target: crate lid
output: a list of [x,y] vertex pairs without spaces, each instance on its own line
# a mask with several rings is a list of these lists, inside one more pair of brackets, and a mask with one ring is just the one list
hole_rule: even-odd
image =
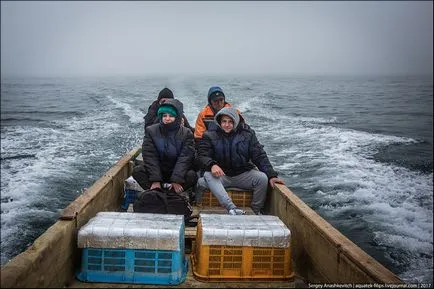
[[180,240],[184,238],[184,215],[158,214],[138,213],[120,212],[100,212],[78,231],[78,248],[121,248],[180,251]]
[[277,216],[263,215],[240,215],[204,214],[200,214],[200,218],[202,234],[202,245],[244,246],[265,247],[271,247],[286,248],[290,246],[290,231],[282,221]]

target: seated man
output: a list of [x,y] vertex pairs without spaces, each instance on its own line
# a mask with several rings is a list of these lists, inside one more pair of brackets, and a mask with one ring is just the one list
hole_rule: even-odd
[[183,116],[183,104],[178,100],[172,98],[167,100],[161,104],[157,111],[159,123],[146,127],[142,145],[143,164],[134,167],[132,175],[134,179],[138,182],[143,189],[151,189],[162,188],[163,183],[168,183],[171,190],[180,193],[192,187],[196,184],[197,178],[196,172],[192,169],[195,156],[194,139],[191,130],[181,125],[181,121]]
[[[206,131],[202,139],[198,144],[198,157],[199,163],[205,172],[203,177],[199,179],[198,184],[199,193],[208,187],[222,206],[228,210],[229,214],[234,215],[245,214],[245,212],[235,206],[225,189],[228,187],[238,187],[242,189],[253,190],[251,207],[255,214],[259,215],[264,206],[266,198],[268,183],[274,188],[276,183],[284,184],[283,180],[277,177],[277,173],[273,168],[262,146],[257,139],[255,132],[248,126],[244,122],[240,117],[236,109],[228,107],[224,107],[215,115],[215,122],[217,126],[217,131]],[[253,166],[257,166],[258,170]]]
[[[144,117],[145,125],[144,123],[144,128],[145,128],[153,124],[159,123],[159,119],[157,113],[158,110],[161,104],[163,104],[166,100],[170,99],[174,99],[174,96],[172,91],[168,88],[163,88],[159,93],[157,100],[154,101],[148,108],[147,114]],[[183,114],[181,124],[188,128],[194,132],[194,130],[190,125],[186,117]]]
[[196,121],[194,135],[195,140],[201,139],[206,130],[215,130],[216,126],[214,121],[214,117],[217,112],[224,107],[231,107],[231,104],[227,103],[225,99],[225,95],[220,87],[214,86],[209,89],[208,94],[208,103],[198,115]]
[[[223,108],[226,107],[233,107],[230,103],[226,102],[226,98],[224,93],[222,89],[218,86],[211,86],[208,91],[208,103],[198,115],[196,121],[194,134],[196,149],[199,142],[202,138],[204,133],[209,130],[214,131],[218,128],[214,120],[215,114]],[[198,172],[199,176],[203,176],[203,170],[199,170],[200,166],[196,158],[195,169]],[[237,110],[241,118],[243,118],[238,109]]]

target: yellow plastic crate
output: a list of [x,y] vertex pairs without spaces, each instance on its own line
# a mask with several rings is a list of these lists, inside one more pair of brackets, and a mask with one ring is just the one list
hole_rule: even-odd
[[[227,189],[228,194],[231,198],[234,204],[238,207],[250,207],[252,199],[252,191],[248,191],[231,189]],[[210,191],[205,191],[203,194],[202,200],[198,202],[198,205],[205,206],[220,206],[219,202],[218,201]]]
[[292,279],[294,276],[292,269],[291,254],[290,247],[286,248],[251,247],[247,246],[234,246],[202,245],[202,224],[199,220],[197,230],[197,235],[195,248],[191,257],[193,273],[196,279],[203,281],[213,282],[224,281],[284,281]]

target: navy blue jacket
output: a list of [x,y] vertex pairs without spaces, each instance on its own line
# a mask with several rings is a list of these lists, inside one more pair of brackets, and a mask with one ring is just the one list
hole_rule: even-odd
[[198,144],[198,160],[203,170],[210,171],[212,166],[215,164],[219,165],[226,175],[233,176],[241,174],[254,168],[254,164],[261,171],[265,173],[269,179],[278,175],[272,166],[263,147],[259,142],[254,131],[246,124],[242,120],[234,131],[226,134],[219,126],[216,131],[206,131],[202,138]]
[[[145,128],[145,135],[143,139],[142,148],[143,164],[145,169],[149,175],[149,182],[174,182],[182,184],[185,182],[184,177],[187,171],[191,169],[193,165],[195,156],[194,140],[192,131],[188,128],[180,125],[182,114],[182,103],[180,108],[175,105],[179,114],[174,123],[166,124],[160,123],[151,125]],[[177,100],[170,99],[165,103],[172,103],[177,104]]]

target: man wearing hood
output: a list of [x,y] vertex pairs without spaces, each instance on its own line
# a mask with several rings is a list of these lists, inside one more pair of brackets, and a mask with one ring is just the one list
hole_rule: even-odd
[[[235,206],[225,189],[228,187],[237,187],[248,190],[253,190],[251,207],[255,214],[259,215],[265,203],[268,185],[269,183],[273,189],[276,183],[284,184],[283,180],[277,177],[278,173],[274,170],[263,147],[259,142],[254,131],[243,121],[236,109],[229,107],[224,107],[215,116],[214,120],[217,127],[216,131],[209,131],[205,132],[202,139],[198,144],[198,159],[201,166],[205,172],[203,178],[200,178],[198,182],[199,191],[209,188],[220,204],[228,210],[229,214],[234,215],[245,214],[245,212]],[[258,170],[254,169],[256,164]]]
[[151,189],[162,188],[162,183],[168,183],[171,189],[178,193],[180,193],[194,186],[197,180],[197,174],[192,168],[195,156],[194,140],[192,131],[181,124],[183,115],[183,104],[178,100],[169,97],[165,102],[160,105],[157,112],[159,123],[151,125],[145,128],[145,135],[143,139],[142,148],[143,163],[135,167],[132,174],[133,177],[140,185],[144,190]]
[[[157,98],[148,108],[147,114],[144,117],[144,123],[145,121],[144,128],[145,128],[153,124],[159,123],[159,119],[157,113],[158,110],[161,104],[163,104],[166,100],[170,99],[174,99],[174,96],[172,91],[168,88],[163,88],[159,93]],[[183,115],[182,120],[183,118],[183,125],[188,128],[193,132],[194,130],[190,125],[186,117]]]

